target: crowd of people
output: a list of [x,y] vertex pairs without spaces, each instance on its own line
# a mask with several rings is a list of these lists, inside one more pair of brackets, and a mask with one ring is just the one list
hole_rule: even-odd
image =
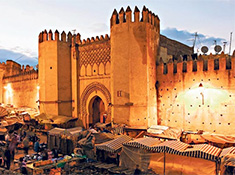
[[[30,146],[32,146],[36,154],[40,151],[40,145],[39,143],[40,139],[38,138],[34,129],[26,125],[25,125],[18,130],[6,132],[4,144],[1,145],[0,160],[0,167],[10,170],[11,166],[15,159],[15,155],[18,151],[17,147],[18,148],[21,147],[24,151],[24,155],[28,155]],[[27,174],[26,165],[25,160],[21,156],[18,163],[20,171],[23,174]]]

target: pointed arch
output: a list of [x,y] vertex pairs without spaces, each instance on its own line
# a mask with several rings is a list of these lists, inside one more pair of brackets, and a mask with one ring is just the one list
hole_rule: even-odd
[[84,126],[88,126],[87,125],[89,118],[89,110],[88,108],[89,102],[94,96],[98,96],[101,97],[105,104],[105,109],[107,112],[107,119],[108,117],[111,122],[111,105],[108,104],[111,104],[111,95],[108,89],[102,84],[97,82],[92,82],[94,83],[89,84],[84,90],[81,96],[81,107],[80,111],[81,115],[81,118],[83,122]]

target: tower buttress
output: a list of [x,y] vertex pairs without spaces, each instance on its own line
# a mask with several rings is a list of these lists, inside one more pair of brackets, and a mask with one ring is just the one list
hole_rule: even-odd
[[71,32],[68,36],[68,40],[66,40],[66,35],[64,31],[61,35],[61,41],[59,38],[59,33],[56,29],[54,40],[53,35],[51,29],[48,34],[46,30],[44,32],[40,33],[39,38],[39,84],[40,88],[39,93],[39,97],[40,113],[45,113],[51,115],[60,115],[71,116],[72,114],[71,76],[71,52],[70,48],[71,42]]
[[111,18],[111,33],[110,37],[111,43],[111,81],[112,107],[112,118],[114,123],[125,123],[133,126],[136,125],[148,127],[153,124],[157,124],[156,95],[155,82],[156,84],[156,61],[159,43],[160,29],[159,22],[159,18],[147,9],[144,7],[142,11],[142,21],[139,20],[139,11],[137,7],[135,7],[134,14],[134,21],[132,21],[131,16],[132,11],[129,6],[125,12],[122,7],[118,15],[115,9]]

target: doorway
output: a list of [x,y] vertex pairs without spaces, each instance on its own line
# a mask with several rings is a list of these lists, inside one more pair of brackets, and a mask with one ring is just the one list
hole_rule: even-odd
[[96,123],[101,122],[102,124],[103,120],[103,116],[105,112],[105,108],[103,100],[98,96],[93,97],[90,101],[89,106],[89,126],[94,125]]

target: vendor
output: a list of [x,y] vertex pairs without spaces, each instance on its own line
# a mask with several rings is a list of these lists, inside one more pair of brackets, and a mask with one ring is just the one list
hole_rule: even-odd
[[42,153],[42,160],[48,160],[48,151],[45,149]]
[[34,145],[34,151],[38,153],[39,152],[40,144],[39,145],[40,139],[37,139],[37,140]]

